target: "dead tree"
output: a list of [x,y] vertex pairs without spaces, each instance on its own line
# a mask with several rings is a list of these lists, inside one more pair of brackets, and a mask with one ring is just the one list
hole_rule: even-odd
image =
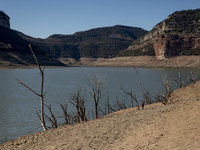
[[166,105],[170,97],[172,92],[173,92],[173,86],[171,80],[166,76],[168,75],[163,75],[161,71],[159,70],[160,73],[162,77],[164,85],[165,90],[164,94],[163,94],[159,97],[158,95],[156,99],[157,99],[157,102],[160,97],[162,103],[165,105]]
[[133,98],[135,101],[137,105],[139,111],[139,109],[140,109],[138,100],[137,99],[135,93],[134,93],[131,91],[130,93],[126,91],[125,91],[120,82],[118,78],[117,78],[121,88],[125,94],[130,95],[132,99]]
[[77,117],[76,117],[78,120],[78,122],[85,121],[87,121],[86,115],[85,100],[84,98],[85,94],[85,92],[83,96],[81,95],[82,85],[79,85],[79,86],[76,93],[74,94],[75,93],[71,93],[71,99],[70,103],[75,106],[77,113]]
[[140,85],[143,99],[141,104],[142,108],[144,108],[145,98],[144,92],[143,89],[140,78],[139,74],[136,68],[134,68],[137,74]]
[[85,89],[90,93],[90,94],[92,97],[94,101],[95,107],[95,112],[96,118],[100,117],[98,115],[98,106],[101,99],[103,97],[106,95],[105,88],[105,84],[106,80],[104,75],[96,74],[92,73],[94,74],[90,74],[90,79],[87,78],[86,81],[86,85],[89,87]]
[[45,118],[44,113],[44,96],[45,94],[43,93],[44,81],[44,67],[42,70],[41,67],[36,56],[31,47],[31,44],[29,44],[29,46],[33,56],[34,57],[38,67],[39,68],[41,77],[42,77],[41,82],[41,88],[40,93],[38,93],[33,90],[22,82],[16,78],[15,78],[18,82],[19,83],[21,84],[34,93],[38,96],[40,97],[41,101],[41,116],[38,118],[40,118],[40,122],[44,130],[47,130],[47,127],[46,126],[44,116]]

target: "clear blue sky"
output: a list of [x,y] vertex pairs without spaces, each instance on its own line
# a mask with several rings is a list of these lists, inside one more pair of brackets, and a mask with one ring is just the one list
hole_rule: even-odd
[[0,0],[0,10],[3,10],[10,18],[11,28],[22,32],[33,37],[46,38],[53,34],[72,34],[78,31],[83,31],[88,30],[93,28],[118,25],[123,25],[136,27],[140,27],[146,30],[151,30],[154,25],[167,18],[167,16],[171,14],[176,11],[200,8],[200,0]]

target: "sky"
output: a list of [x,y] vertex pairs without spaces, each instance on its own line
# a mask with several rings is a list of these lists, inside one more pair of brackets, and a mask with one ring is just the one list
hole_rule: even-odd
[[122,25],[135,27],[139,27],[146,30],[150,31],[156,24],[164,20],[171,14],[177,11],[192,9],[196,9],[200,8],[200,0],[0,0],[0,10],[4,11],[10,18],[11,29],[17,30],[27,35],[37,38],[46,38],[53,34],[72,34],[76,32],[89,30],[94,28],[111,26],[118,25]]

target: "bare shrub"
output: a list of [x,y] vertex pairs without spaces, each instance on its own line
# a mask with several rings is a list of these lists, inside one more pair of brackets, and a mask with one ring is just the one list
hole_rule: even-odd
[[161,93],[157,93],[159,94],[155,94],[157,95],[153,98],[155,98],[155,102],[162,102],[165,106],[167,104],[168,100],[165,96],[166,95],[162,95]]
[[111,113],[112,112],[110,108],[111,107],[109,94],[107,91],[106,101],[104,102],[104,106],[103,107],[105,108],[98,107],[98,109],[103,115],[104,116]]
[[192,70],[188,76],[189,84],[194,84],[199,80],[199,76],[197,72],[195,74]]
[[159,70],[160,73],[162,77],[164,85],[165,90],[164,92],[162,91],[155,96],[156,101],[161,102],[165,105],[166,105],[168,101],[173,90],[173,85],[171,81],[167,76],[168,75],[163,75],[161,71]]
[[67,102],[65,105],[60,104],[61,107],[63,112],[63,116],[65,120],[65,122],[61,125],[68,125],[73,124],[72,117],[68,112],[67,106]]
[[182,80],[180,70],[178,68],[178,78],[176,79],[177,78],[173,78],[173,81],[177,84],[179,88],[181,88],[185,86],[184,82]]
[[[142,108],[144,108],[145,103],[145,99],[149,98],[149,93],[145,93],[144,90],[144,89],[141,82],[139,74],[136,68],[134,68],[138,77],[139,83],[141,88],[142,96],[143,100],[142,98],[141,103]],[[125,91],[125,90],[122,86],[119,80],[120,79],[118,79],[120,86],[124,93],[126,93],[126,94],[131,96],[131,99],[134,99],[137,105],[139,111],[140,108],[138,100],[135,93],[131,91],[132,92],[129,92]],[[132,106],[133,108],[133,103]]]
[[149,89],[148,92],[145,88],[144,91],[145,89],[144,94],[144,104],[148,104],[147,105],[155,103],[154,102],[154,100],[152,94],[151,94]]
[[98,108],[100,101],[106,94],[105,89],[106,89],[105,85],[106,81],[106,77],[105,75],[97,74],[92,73],[94,74],[89,74],[90,76],[90,78],[86,78],[86,82],[87,88],[85,89],[89,92],[93,99],[95,107],[95,115],[97,119],[99,116],[98,112]]
[[[104,109],[103,109],[100,107],[98,108],[100,112],[104,115],[105,115],[121,110],[126,109],[131,107],[132,106],[128,105],[127,101],[123,100],[118,100],[117,94],[116,96],[115,103],[113,104],[110,103],[109,96],[107,96],[107,99],[104,104]],[[133,104],[132,105],[133,107]]]
[[85,94],[82,96],[81,97],[82,85],[79,85],[78,90],[77,88],[77,92],[76,94],[72,93],[71,94],[71,99],[70,103],[75,106],[76,110],[76,114],[75,112],[73,118],[75,118],[75,120],[73,121],[77,122],[75,123],[83,121],[87,121],[86,115],[85,100],[84,98]]
[[178,77],[177,78],[173,78],[174,84],[175,82],[178,86],[180,88],[184,87],[190,84],[195,84],[198,80],[199,82],[200,77],[199,72],[195,72],[191,71],[190,72],[188,75],[188,82],[184,81],[182,81],[180,70],[178,68]]
[[[44,114],[46,119],[50,122],[51,126],[52,127],[48,127],[49,129],[52,128],[57,128],[59,126],[56,118],[53,112],[52,113],[51,105],[49,105],[43,104],[46,106],[50,113],[50,116],[49,116],[45,114]],[[39,115],[38,114],[38,116],[39,116]]]
[[143,99],[142,100],[141,105],[143,109],[144,107],[145,101],[145,97],[142,84],[140,78],[139,74],[136,68],[134,68],[138,77],[138,78],[140,85]]
[[125,90],[122,86],[118,78],[118,81],[120,85],[120,86],[124,93],[130,96],[131,96],[131,98],[135,100],[136,104],[137,104],[138,110],[140,109],[138,100],[135,94],[136,93],[131,92],[133,91],[129,92],[125,91]]

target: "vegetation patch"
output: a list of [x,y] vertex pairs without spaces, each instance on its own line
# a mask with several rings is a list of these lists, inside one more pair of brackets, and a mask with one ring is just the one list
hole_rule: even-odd
[[155,56],[155,52],[153,46],[153,44],[149,44],[147,45],[142,48],[134,50],[129,50],[121,51],[120,54],[119,52],[117,56],[119,57],[126,56]]
[[186,55],[186,56],[191,55],[200,55],[200,48],[193,48],[195,49],[185,50],[180,52],[180,54],[181,56]]

